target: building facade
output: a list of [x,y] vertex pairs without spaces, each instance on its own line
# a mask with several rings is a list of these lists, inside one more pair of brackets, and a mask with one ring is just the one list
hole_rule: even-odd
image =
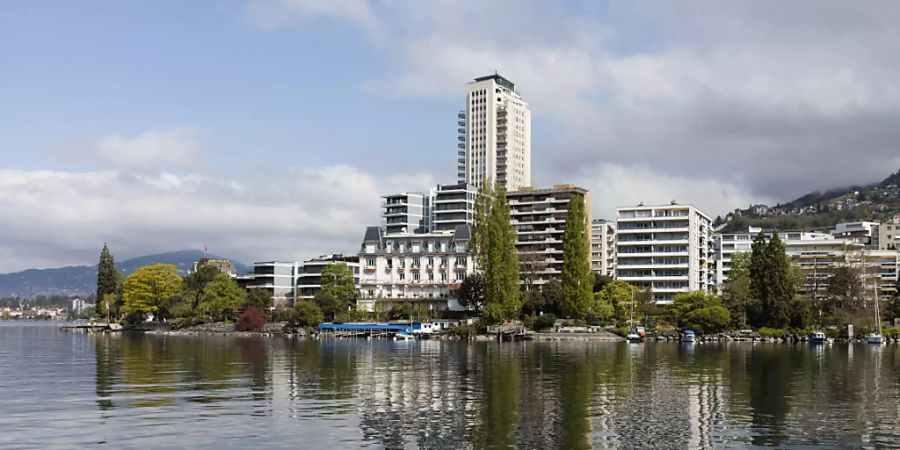
[[332,254],[330,255],[324,255],[305,261],[300,265],[300,269],[298,274],[297,289],[298,295],[300,299],[313,299],[317,293],[321,290],[321,272],[328,266],[332,264],[345,264],[352,270],[355,282],[355,286],[359,288],[360,268],[358,256],[354,255],[347,256],[340,254]]
[[528,105],[515,89],[515,85],[504,77],[495,74],[478,78],[466,85],[466,109],[459,114],[458,180],[478,188],[488,180],[500,182],[509,192],[531,185],[531,113]]
[[900,216],[896,216],[890,221],[883,223],[879,226],[879,235],[878,248],[881,250],[900,250]]
[[463,182],[455,185],[438,185],[430,192],[431,210],[431,217],[429,231],[454,231],[458,225],[473,225],[474,219],[474,206],[477,189]]
[[861,221],[863,222],[841,223],[837,224],[831,233],[835,238],[841,238],[851,240],[872,249],[879,249],[879,233],[880,223],[874,222]]
[[617,212],[616,272],[617,279],[628,282],[651,293],[653,301],[657,303],[671,303],[677,293],[699,290],[706,291],[711,290],[711,260],[710,256],[711,222],[710,218],[692,205],[684,205],[673,202],[669,205],[621,207]]
[[383,210],[382,217],[382,224],[389,233],[404,233],[424,232],[430,227],[429,220],[430,215],[429,206],[429,195],[419,192],[407,192],[382,196],[381,206]]
[[277,308],[285,308],[292,307],[297,296],[297,283],[302,263],[294,262],[267,261],[254,263],[252,273],[238,279],[239,284],[244,285],[248,291],[252,289],[264,289],[273,300],[273,306]]
[[[591,200],[589,192],[585,189],[571,185],[556,185],[548,189],[528,188],[507,192],[507,198],[510,206],[511,222],[516,231],[517,239],[516,246],[520,261],[520,274],[525,284],[539,287],[560,276],[563,263],[563,236],[568,216],[568,203],[572,196],[578,195],[584,197],[585,209],[585,235],[588,240],[591,235]],[[585,243],[590,249],[590,242]]]
[[603,219],[594,219],[591,225],[591,258],[592,270],[597,274],[609,277],[615,277],[616,257],[616,229],[615,222]]
[[463,309],[453,295],[467,275],[473,273],[474,265],[468,245],[471,235],[471,226],[459,225],[455,230],[426,233],[399,233],[387,234],[382,227],[369,227],[366,231],[359,255],[361,269],[359,310],[372,311],[387,311],[397,304],[410,303],[429,311],[456,310]]

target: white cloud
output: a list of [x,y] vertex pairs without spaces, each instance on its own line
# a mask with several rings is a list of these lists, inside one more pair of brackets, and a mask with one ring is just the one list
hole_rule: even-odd
[[333,251],[356,252],[366,225],[377,225],[379,220],[379,195],[394,191],[426,188],[434,182],[430,176],[417,174],[377,177],[352,166],[291,167],[274,176],[262,174],[239,180],[218,179],[196,174],[183,175],[155,174],[133,175],[117,171],[74,172],[0,170],[0,216],[7,218],[0,225],[0,272],[19,270],[41,264],[51,266],[94,262],[99,247],[107,241],[119,259],[155,252],[208,246],[211,252],[246,262],[271,259],[302,259]]
[[108,135],[90,144],[89,153],[94,157],[117,168],[139,171],[150,171],[173,167],[182,168],[189,167],[198,160],[200,148],[196,141],[196,132],[188,128],[177,128],[169,130],[152,130],[132,136],[124,136],[117,134]]

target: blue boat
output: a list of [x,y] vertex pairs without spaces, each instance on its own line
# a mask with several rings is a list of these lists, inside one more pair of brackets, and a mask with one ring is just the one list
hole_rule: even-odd
[[823,344],[827,342],[827,337],[823,332],[817,331],[812,331],[808,336],[808,340],[810,344]]

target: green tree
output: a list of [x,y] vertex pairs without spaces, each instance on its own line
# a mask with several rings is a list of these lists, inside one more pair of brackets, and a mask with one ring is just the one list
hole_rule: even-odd
[[767,248],[767,260],[770,265],[768,272],[769,287],[768,292],[769,296],[762,300],[762,308],[766,313],[767,319],[767,325],[777,328],[785,328],[790,322],[790,307],[796,293],[796,281],[791,275],[791,268],[789,260],[786,254],[784,245],[776,232],[769,241]]
[[588,230],[588,220],[586,216],[584,199],[583,195],[574,195],[569,199],[567,217],[563,237],[563,264],[561,274],[562,296],[562,312],[567,316],[580,319],[584,319],[590,312],[593,301],[592,289],[594,284],[594,275],[591,269],[590,252],[590,238]]
[[751,292],[750,283],[750,271],[751,257],[750,253],[740,252],[732,255],[731,265],[727,280],[724,285],[724,294],[726,305],[732,314],[733,320],[733,326],[739,329],[745,329],[748,325],[748,312],[754,308],[754,299]]
[[184,278],[182,286],[182,294],[189,303],[192,311],[196,311],[202,299],[206,286],[220,274],[222,273],[218,268],[212,265],[206,265],[189,274]]
[[249,289],[247,295],[246,302],[246,306],[255,306],[264,311],[270,310],[272,303],[272,298],[265,289]]
[[116,294],[117,288],[117,281],[120,275],[114,264],[114,257],[110,252],[106,243],[104,243],[99,259],[97,280],[96,299],[100,300],[107,299],[106,294]]
[[235,316],[237,312],[246,302],[246,291],[239,286],[231,277],[224,273],[219,272],[206,286],[198,306],[199,311],[207,314],[215,320],[229,320]]
[[498,183],[495,187],[496,195],[492,203],[488,219],[487,242],[482,241],[482,245],[486,244],[486,264],[483,268],[485,283],[485,295],[486,303],[500,305],[497,310],[504,321],[518,316],[521,308],[521,302],[519,296],[519,261],[516,249],[516,233],[511,223],[509,207],[506,197],[506,190]]
[[327,265],[322,271],[320,277],[321,288],[320,291],[321,296],[317,295],[317,303],[320,299],[324,302],[319,304],[327,316],[329,312],[332,317],[339,311],[344,312],[354,307],[358,296],[358,292],[352,270],[346,263],[335,263]]
[[562,290],[561,283],[558,279],[554,278],[546,282],[541,288],[541,292],[543,299],[543,311],[546,313],[560,314],[560,306],[562,302]]
[[636,287],[624,281],[617,280],[608,284],[600,291],[595,294],[595,307],[597,311],[605,309],[609,305],[613,308],[615,320],[617,324],[623,324],[629,319],[632,300],[637,298],[638,290]]
[[721,298],[715,295],[701,291],[692,291],[677,294],[670,308],[671,315],[679,327],[691,328],[701,332],[710,333],[721,331],[729,325],[730,315]]
[[137,316],[141,318],[148,314],[168,310],[173,301],[178,299],[182,281],[175,266],[170,264],[158,264],[139,268],[125,279],[123,290],[124,303],[121,311],[127,315]]
[[750,293],[751,297],[757,301],[750,313],[751,323],[756,328],[767,325],[762,304],[764,300],[769,297],[769,276],[768,245],[765,236],[760,232],[753,241],[749,267]]
[[466,276],[457,292],[458,302],[467,309],[478,311],[484,306],[485,297],[484,276],[480,273],[476,272]]
[[308,328],[317,326],[324,321],[324,315],[322,311],[316,303],[311,301],[304,300],[296,302],[293,309],[292,321],[295,326],[306,327]]

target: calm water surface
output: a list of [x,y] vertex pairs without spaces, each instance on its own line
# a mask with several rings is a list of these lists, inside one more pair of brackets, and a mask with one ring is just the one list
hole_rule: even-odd
[[494,343],[355,341],[312,341],[275,338],[91,335],[60,332],[50,324],[0,323],[0,448],[169,448],[173,447],[349,449],[356,448],[450,449],[469,448],[742,448],[762,446],[809,448],[900,448],[900,346],[873,348],[862,345],[703,344],[692,347],[670,343],[645,344],[565,342]]

